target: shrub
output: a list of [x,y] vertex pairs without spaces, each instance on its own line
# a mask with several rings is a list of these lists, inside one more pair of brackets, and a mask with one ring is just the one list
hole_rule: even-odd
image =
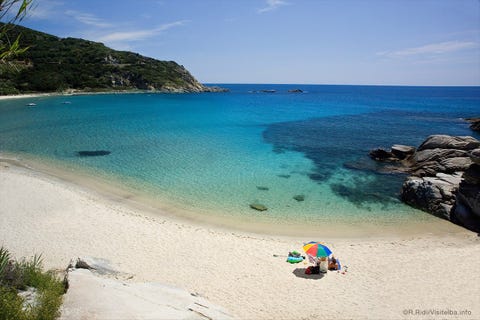
[[[7,249],[0,247],[0,320],[18,319],[21,320],[48,320],[58,318],[63,295],[65,288],[63,282],[58,279],[52,272],[42,272],[42,255],[36,255],[30,260],[23,259],[19,261],[13,261],[10,254]],[[30,287],[36,288],[37,295],[37,302],[33,305],[26,305],[22,297],[18,295],[18,290],[24,290]]]

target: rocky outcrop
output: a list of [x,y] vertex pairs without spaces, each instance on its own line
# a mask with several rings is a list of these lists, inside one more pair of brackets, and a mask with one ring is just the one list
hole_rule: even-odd
[[191,293],[182,289],[155,283],[144,282],[140,283],[130,281],[134,276],[113,270],[105,260],[89,258],[76,260],[84,262],[89,268],[75,268],[76,263],[71,263],[67,271],[69,288],[64,297],[64,302],[62,306],[60,319],[175,319],[233,319],[230,315],[222,308],[211,303],[196,293]]
[[472,137],[458,137],[443,135],[435,135],[428,137],[415,151],[414,147],[394,145],[391,150],[377,149],[370,151],[370,157],[378,161],[390,162],[391,166],[382,168],[384,173],[386,169],[393,173],[404,172],[410,174],[402,186],[401,200],[410,205],[463,226],[473,231],[480,232],[480,141]]

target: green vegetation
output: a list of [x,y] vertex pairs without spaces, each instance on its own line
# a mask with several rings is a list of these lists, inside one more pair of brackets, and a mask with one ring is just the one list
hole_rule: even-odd
[[[7,34],[8,28],[16,22],[21,21],[25,16],[31,5],[33,0],[0,0],[0,22],[6,17],[11,16],[8,24],[0,24],[0,65],[9,66],[10,59],[12,59],[16,56],[25,52],[29,48],[24,48],[20,46],[20,36],[17,36],[14,41],[13,38],[8,37]],[[19,6],[15,14],[11,14],[11,10],[15,5]]]
[[[7,320],[11,319],[20,320],[41,320],[56,319],[59,315],[59,308],[62,303],[62,299],[65,289],[63,282],[57,279],[52,272],[42,272],[42,260],[40,256],[35,256],[30,260],[15,261],[11,259],[11,255],[4,247],[0,247],[0,320]],[[27,290],[29,288],[36,293],[36,299],[28,303],[17,293]]]
[[29,48],[15,58],[15,72],[0,65],[0,95],[33,92],[48,92],[63,91],[71,89],[90,91],[131,90],[131,89],[169,91],[190,92],[210,91],[199,83],[185,68],[172,61],[161,61],[146,57],[130,52],[113,50],[100,43],[74,38],[61,38],[16,25],[7,29],[6,36],[11,39],[17,39],[20,35],[20,44]]

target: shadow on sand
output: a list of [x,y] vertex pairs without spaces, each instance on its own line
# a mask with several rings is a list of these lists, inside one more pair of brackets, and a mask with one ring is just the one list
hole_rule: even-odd
[[326,274],[325,273],[315,274],[305,274],[305,272],[306,268],[296,268],[292,273],[296,276],[300,278],[302,278],[316,280],[322,279]]

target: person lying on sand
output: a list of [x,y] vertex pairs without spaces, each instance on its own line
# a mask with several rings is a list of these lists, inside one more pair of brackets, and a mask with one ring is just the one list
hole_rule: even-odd
[[333,254],[331,259],[329,259],[328,266],[328,270],[337,270],[339,269],[339,265],[335,257],[334,258]]

